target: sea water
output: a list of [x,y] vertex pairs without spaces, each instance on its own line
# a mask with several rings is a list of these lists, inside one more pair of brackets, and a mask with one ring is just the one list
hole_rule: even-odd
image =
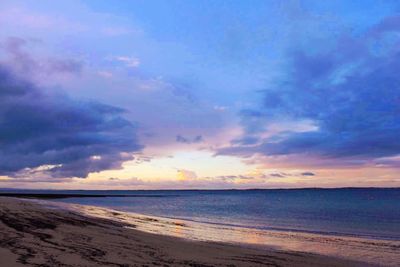
[[358,189],[346,188],[344,189],[304,189],[260,190],[162,190],[138,191],[134,190],[124,191],[40,191],[40,193],[68,193],[114,195],[110,197],[78,198],[72,198],[58,199],[54,201],[111,208],[117,210],[168,218],[182,219],[197,222],[265,230],[276,230],[334,235],[339,235],[391,240],[400,240],[400,189],[388,189],[370,188]]

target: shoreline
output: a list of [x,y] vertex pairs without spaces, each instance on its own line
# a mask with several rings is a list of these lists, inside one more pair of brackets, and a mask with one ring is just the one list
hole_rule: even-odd
[[218,227],[227,228],[245,229],[249,230],[269,232],[285,233],[302,234],[307,234],[320,236],[333,237],[346,238],[350,238],[373,241],[381,241],[396,242],[400,242],[400,239],[383,236],[378,236],[363,234],[351,234],[336,232],[329,232],[317,231],[298,229],[285,228],[269,227],[260,227],[237,224],[214,222],[216,221],[203,221],[195,219],[180,217],[174,217],[162,216],[125,211],[122,209],[116,209],[105,207],[91,205],[66,203],[66,204],[71,205],[77,205],[96,208],[97,209],[103,209],[115,211],[120,213],[131,214],[153,218],[157,218],[169,220],[174,220],[183,221],[195,224],[209,225],[213,225]]
[[150,233],[181,238],[189,240],[208,242],[217,242],[267,250],[271,249],[283,251],[288,251],[296,253],[309,253],[358,261],[363,261],[372,264],[387,266],[397,266],[400,259],[400,241],[396,240],[374,239],[350,236],[336,235],[328,235],[298,231],[299,232],[276,230],[261,230],[259,229],[200,222],[189,220],[147,215],[95,206],[57,202],[47,202],[49,205],[63,208],[81,213],[90,216],[98,217],[135,225],[135,229]]
[[229,266],[375,266],[361,262],[303,252],[242,246],[224,242],[194,241],[176,237],[145,232],[140,230],[135,224],[105,218],[92,216],[71,210],[64,210],[55,206],[51,207],[54,202],[49,205],[35,201],[0,197],[0,256],[7,259],[7,266],[102,266]]

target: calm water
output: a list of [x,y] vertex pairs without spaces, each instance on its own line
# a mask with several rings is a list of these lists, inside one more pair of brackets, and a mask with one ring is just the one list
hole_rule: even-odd
[[[56,200],[62,202],[91,205],[144,214],[172,218],[177,218],[195,221],[222,224],[261,229],[270,229],[311,232],[315,233],[348,235],[374,238],[400,240],[400,189],[302,189],[300,190],[263,190],[185,191],[176,190],[168,191],[62,191],[67,193],[116,194],[116,197],[94,198],[72,198]],[[117,194],[132,194],[136,197],[118,197]]]

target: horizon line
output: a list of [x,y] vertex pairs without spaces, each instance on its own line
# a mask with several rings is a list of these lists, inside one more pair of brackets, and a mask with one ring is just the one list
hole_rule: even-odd
[[0,188],[0,190],[21,190],[44,191],[244,191],[267,190],[327,190],[350,189],[400,189],[400,187],[301,187],[297,188],[242,188],[238,189],[236,188],[232,188],[218,189],[214,188],[206,189],[45,189],[23,188]]

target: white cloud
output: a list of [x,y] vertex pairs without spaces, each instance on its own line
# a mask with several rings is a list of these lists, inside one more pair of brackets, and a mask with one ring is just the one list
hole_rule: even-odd
[[117,56],[119,57],[115,57],[115,61],[116,60],[125,64],[127,67],[134,68],[138,67],[140,65],[140,61],[139,59],[135,57],[123,56]]
[[224,106],[215,105],[213,108],[214,110],[222,112],[226,110],[228,109],[226,108],[228,107]]

